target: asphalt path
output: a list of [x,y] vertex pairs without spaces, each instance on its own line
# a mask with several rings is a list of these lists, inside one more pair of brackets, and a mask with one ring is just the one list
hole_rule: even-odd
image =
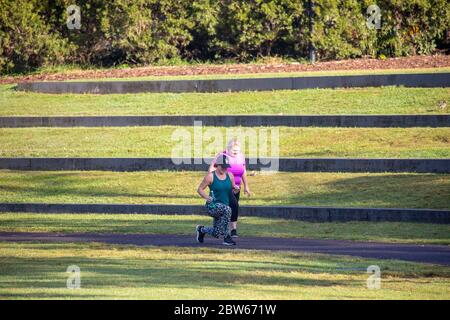
[[80,242],[96,242],[114,244],[145,246],[156,246],[199,247],[233,249],[271,250],[276,251],[289,251],[353,256],[378,259],[392,259],[417,262],[438,264],[450,266],[450,246],[438,245],[427,245],[395,244],[338,240],[320,240],[291,238],[243,237],[236,239],[237,245],[232,247],[222,245],[221,239],[217,239],[205,237],[205,242],[201,244],[197,243],[194,234],[190,236],[185,235],[125,234],[69,233],[42,233],[0,232],[0,241],[5,242],[61,242],[67,243]]

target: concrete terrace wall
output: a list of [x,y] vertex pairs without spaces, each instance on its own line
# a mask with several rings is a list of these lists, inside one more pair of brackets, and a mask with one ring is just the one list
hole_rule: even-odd
[[[450,173],[450,159],[363,159],[341,158],[260,158],[259,161],[247,158],[248,170],[266,170],[270,168],[285,172],[406,172],[429,173]],[[175,170],[195,171],[206,171],[211,159],[183,159],[159,158],[0,158],[0,169],[21,170],[94,170],[121,171]]]
[[[419,209],[375,208],[342,208],[320,207],[280,206],[240,206],[240,214],[244,216],[252,216],[289,219],[316,222],[331,222],[336,221],[340,222],[353,221],[388,221],[450,224],[450,211],[446,210]],[[60,213],[96,213],[119,214],[154,214],[203,215],[205,210],[203,206],[199,205],[171,205],[149,204],[144,205],[116,204],[56,204],[34,203],[0,203],[0,212],[18,212],[51,213],[55,214]]]
[[112,127],[135,126],[160,126],[164,125],[181,126],[190,126],[194,125],[194,121],[201,121],[203,126],[220,126],[225,127],[242,126],[247,127],[270,126],[307,127],[311,126],[324,127],[434,127],[450,127],[450,115],[336,115],[270,115],[208,116],[111,116],[41,117],[0,117],[0,128],[38,127],[98,127],[105,126]]
[[422,74],[401,74],[338,76],[319,76],[305,77],[273,78],[228,79],[196,80],[167,80],[145,81],[118,81],[52,82],[31,82],[18,84],[18,90],[48,93],[84,93],[101,94],[124,93],[157,92],[172,92],[176,93],[187,92],[220,92],[290,90],[321,88],[379,87],[384,86],[429,87],[450,87],[450,73],[424,73]]

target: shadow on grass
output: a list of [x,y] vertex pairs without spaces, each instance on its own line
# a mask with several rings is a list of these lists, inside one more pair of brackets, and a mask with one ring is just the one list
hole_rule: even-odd
[[[239,233],[244,236],[285,237],[323,239],[337,239],[372,241],[384,242],[389,241],[446,244],[450,243],[450,229],[449,225],[390,222],[344,222],[340,223],[291,221],[293,220],[247,217],[239,218]],[[112,216],[107,214],[91,216],[65,215],[46,215],[34,214],[28,215],[14,214],[7,217],[0,215],[1,226],[0,231],[22,231],[80,233],[117,233],[140,234],[173,234],[194,235],[195,225],[212,225],[212,219],[199,212],[199,216],[169,216],[163,217],[152,215],[118,215]]]
[[[254,196],[250,198],[242,197],[241,204],[256,205],[276,205],[331,206],[352,207],[356,206],[409,208],[450,209],[450,175],[424,174],[409,174],[369,175],[335,179],[331,181],[325,180],[309,187],[297,178],[285,174],[269,181],[272,185],[253,185]],[[89,198],[89,202],[96,198],[133,198],[139,203],[165,202],[160,199],[181,199],[177,203],[201,204],[202,200],[195,194],[196,185],[188,185],[184,188],[156,190],[156,187],[146,187],[139,183],[123,186],[115,179],[110,180],[110,185],[96,185],[89,182],[82,186],[79,176],[87,173],[56,173],[52,172],[26,175],[14,176],[3,179],[0,190],[9,193],[20,193],[21,199],[41,197],[57,197],[62,196],[70,198],[82,197]],[[129,192],[134,188],[146,188],[146,192]],[[171,180],[164,182],[169,187]],[[26,185],[31,183],[32,187]]]
[[[21,176],[8,177],[7,183],[0,185],[0,191],[25,193],[35,197],[62,196],[62,195],[71,197],[74,196],[89,197],[93,198],[98,197],[114,197],[149,198],[197,199],[200,198],[196,196],[182,195],[171,195],[163,192],[159,193],[147,193],[132,193],[124,191],[113,190],[122,186],[117,185],[117,180],[112,180],[112,186],[108,186],[109,190],[102,186],[95,186],[87,184],[84,186],[78,186],[82,180],[80,180],[79,176],[87,173],[80,172],[74,173],[59,173],[55,172],[47,173],[40,172],[38,175],[32,174],[23,176],[21,171]],[[34,187],[26,186],[30,182]]]
[[[369,206],[374,206],[394,208],[419,208],[442,209],[450,209],[450,175],[428,174],[404,174],[374,175],[366,174],[368,175],[333,180],[332,182],[324,182],[323,185],[328,192],[322,192],[303,194],[299,193],[295,194],[290,193],[283,203],[291,205],[314,205],[351,207],[363,205],[368,202]],[[442,182],[444,176],[447,178]]]
[[69,291],[69,289],[64,289],[67,290],[67,294],[61,293],[60,294],[54,293],[48,293],[41,291],[36,293],[28,292],[23,294],[15,293],[3,293],[5,294],[0,293],[0,299],[4,300],[7,299],[19,300],[24,299],[34,299],[32,300],[41,299],[48,299],[52,300],[57,299],[63,299],[63,298],[67,299],[71,298],[72,299],[76,298],[89,299],[113,299],[113,296],[100,295],[91,295],[84,292],[78,292],[73,290]]
[[[229,260],[201,260],[179,258],[171,259],[158,259],[146,258],[138,259],[116,258],[100,258],[72,257],[65,256],[56,258],[27,258],[7,257],[3,259],[0,276],[0,288],[3,292],[0,296],[6,298],[62,298],[79,293],[69,290],[65,292],[57,289],[66,289],[66,282],[68,275],[65,271],[67,266],[75,264],[81,268],[81,287],[86,290],[105,290],[122,288],[135,289],[211,289],[232,289],[247,285],[257,285],[263,289],[267,286],[295,287],[300,286],[327,287],[338,285],[343,286],[354,286],[361,282],[355,280],[335,281],[327,279],[317,279],[303,278],[294,272],[306,271],[302,265],[290,262],[282,262],[246,261],[237,259]],[[306,266],[307,271],[317,273],[325,273],[330,271],[326,268]],[[32,292],[23,294],[7,293],[8,288],[19,290],[41,290],[39,293]],[[79,296],[84,298],[94,298],[99,296],[88,292]],[[56,292],[45,292],[49,290],[56,290]]]

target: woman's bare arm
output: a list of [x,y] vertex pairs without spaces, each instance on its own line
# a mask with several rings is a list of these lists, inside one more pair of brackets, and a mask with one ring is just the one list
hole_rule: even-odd
[[244,185],[244,193],[248,195],[249,197],[251,194],[248,184],[248,181],[246,173],[246,168],[244,168],[244,172],[242,176],[242,181]]
[[206,200],[209,201],[210,197],[209,196],[205,191],[206,187],[208,187],[212,182],[212,173],[208,173],[203,179],[199,186],[198,187],[197,191],[200,196]]

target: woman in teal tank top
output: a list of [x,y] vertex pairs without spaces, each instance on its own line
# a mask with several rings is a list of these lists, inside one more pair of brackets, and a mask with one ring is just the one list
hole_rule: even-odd
[[213,181],[211,185],[209,185],[209,187],[210,191],[209,196],[216,199],[214,201],[222,203],[228,206],[229,206],[229,197],[232,186],[231,180],[229,174],[226,174],[226,179],[222,180],[218,178],[216,172],[213,172]]
[[[230,199],[229,199],[231,192],[235,185],[234,178],[232,174],[226,171],[229,167],[227,156],[221,154],[215,161],[216,170],[213,172],[206,175],[197,190],[200,196],[206,200],[206,207],[208,215],[213,218],[213,227],[197,226],[196,231],[198,242],[203,243],[205,234],[208,234],[216,238],[223,236],[224,238],[223,245],[234,245],[236,244],[231,237],[229,231],[229,224],[231,216]],[[208,186],[210,190],[209,195],[204,191]]]

